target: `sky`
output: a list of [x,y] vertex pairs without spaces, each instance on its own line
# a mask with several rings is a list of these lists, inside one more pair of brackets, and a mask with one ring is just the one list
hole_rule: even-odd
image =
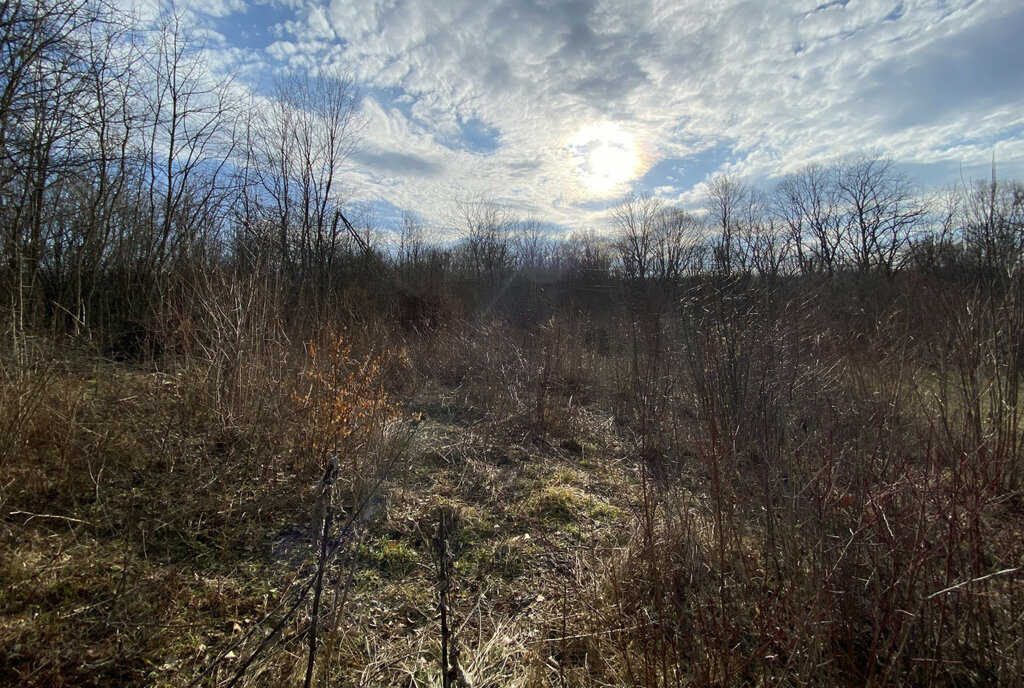
[[407,208],[430,222],[442,222],[457,201],[487,198],[560,228],[602,227],[611,204],[628,192],[647,192],[684,206],[697,205],[709,176],[723,171],[768,189],[784,174],[809,163],[857,153],[889,154],[922,188],[988,177],[994,157],[1000,177],[1024,178],[1024,2],[1017,0],[332,0],[196,0],[181,6],[206,30],[210,65],[236,73],[239,84],[266,93],[277,74],[325,69],[350,72],[362,94],[363,138],[348,176],[353,195],[392,216]]

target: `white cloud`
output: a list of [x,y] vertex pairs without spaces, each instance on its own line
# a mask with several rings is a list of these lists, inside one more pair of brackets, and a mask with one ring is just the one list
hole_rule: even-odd
[[324,40],[332,40],[335,36],[334,32],[329,23],[327,17],[326,9],[322,7],[311,7],[309,11],[308,23],[311,33],[317,38]]
[[221,18],[238,13],[245,12],[247,8],[247,3],[243,0],[202,0],[202,2],[197,2],[188,6],[191,10],[214,17]]
[[[600,211],[577,208],[588,196],[574,173],[565,145],[580,128],[610,121],[633,136],[651,164],[659,158],[682,157],[729,142],[737,154],[733,170],[762,178],[808,161],[866,149],[891,151],[906,164],[956,164],[967,157],[989,157],[994,148],[1011,174],[1024,172],[1024,83],[1022,79],[1024,11],[1016,0],[870,0],[789,2],[665,0],[570,0],[552,3],[535,0],[336,0],[305,4],[286,27],[287,36],[266,48],[269,56],[298,69],[315,63],[348,64],[368,87],[394,90],[404,111],[368,101],[367,164],[360,173],[365,193],[439,218],[454,195],[482,193],[535,209],[543,218],[573,226],[599,221]],[[460,123],[476,120],[499,132],[501,145],[494,151],[475,153],[459,149]]]

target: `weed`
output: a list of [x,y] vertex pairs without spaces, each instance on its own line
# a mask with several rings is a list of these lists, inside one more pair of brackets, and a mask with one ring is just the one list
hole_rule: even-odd
[[392,578],[399,578],[407,574],[419,561],[419,554],[406,542],[385,537],[380,537],[360,546],[360,557],[387,577]]
[[561,485],[550,485],[545,487],[528,499],[527,507],[529,512],[537,517],[550,522],[566,524],[574,522],[593,507],[593,499],[572,487]]

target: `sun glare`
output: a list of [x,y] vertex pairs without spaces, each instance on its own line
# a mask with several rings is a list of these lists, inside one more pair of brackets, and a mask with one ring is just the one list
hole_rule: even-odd
[[614,123],[585,126],[571,138],[568,143],[572,164],[578,177],[588,192],[597,196],[615,191],[622,185],[636,176],[640,161],[639,151],[633,136]]

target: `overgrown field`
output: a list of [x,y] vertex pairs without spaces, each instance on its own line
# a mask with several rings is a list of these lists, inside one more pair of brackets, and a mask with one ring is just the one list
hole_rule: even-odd
[[3,551],[0,563],[0,683],[11,685],[442,685],[442,643],[452,685],[1013,685],[1024,675],[1024,510],[1019,409],[1021,306],[1016,294],[983,295],[918,276],[885,281],[764,286],[704,281],[678,293],[633,295],[605,308],[562,308],[535,319],[456,315],[414,331],[384,316],[288,338],[272,317],[240,318],[237,309],[208,309],[211,321],[162,345],[159,354],[117,362],[75,343],[38,339],[4,361],[0,415],[0,495]]
[[[764,156],[727,132],[640,117],[687,145],[572,141],[618,109],[582,101],[544,125],[546,145],[525,157],[452,144],[451,131],[507,144],[523,137],[480,114],[478,97],[439,73],[444,102],[475,111],[432,127],[429,93],[358,93],[374,69],[401,78],[395,63],[347,64],[360,51],[308,34],[324,62],[314,66],[277,34],[263,67],[225,43],[221,12],[169,2],[22,0],[0,3],[0,478],[0,686],[822,686],[1024,686],[1024,471],[1020,391],[1024,369],[1024,182],[992,178],[922,189],[903,169],[937,170],[990,144],[987,134],[948,148],[929,139],[925,156],[853,150],[863,138],[812,142]],[[406,128],[388,113],[384,98],[418,97]],[[582,196],[588,169],[613,171],[614,184]],[[549,173],[561,158],[581,175]],[[981,116],[982,134],[1003,121]]]

